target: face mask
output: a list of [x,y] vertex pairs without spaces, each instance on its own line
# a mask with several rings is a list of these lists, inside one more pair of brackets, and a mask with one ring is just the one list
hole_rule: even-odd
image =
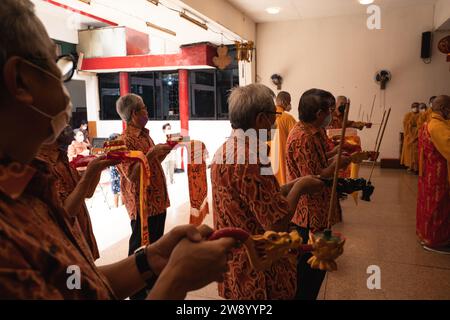
[[340,114],[344,114],[345,112],[346,105],[340,105],[338,109]]
[[[31,109],[39,113],[49,119],[51,124],[52,130],[52,134],[42,144],[51,144],[55,142],[57,138],[66,127],[70,120],[72,113],[72,104],[70,98],[63,102],[66,103],[65,109],[56,115],[53,116],[46,113],[33,105],[28,105]],[[62,93],[61,94],[62,97],[70,97],[70,95],[60,79],[51,73],[32,63],[26,60],[22,60],[31,66],[48,75],[59,82]]]
[[322,125],[322,128],[326,128],[330,125],[332,121],[332,117],[330,113],[325,119]]
[[80,143],[84,141],[84,136],[76,136],[76,141]]

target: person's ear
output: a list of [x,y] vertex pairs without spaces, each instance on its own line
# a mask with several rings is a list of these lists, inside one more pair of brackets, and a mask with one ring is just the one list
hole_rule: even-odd
[[33,105],[33,97],[30,92],[28,84],[31,83],[31,78],[23,64],[20,57],[15,56],[8,59],[4,66],[3,71],[3,80],[5,84],[6,88],[10,95],[16,99],[20,103],[28,105]]

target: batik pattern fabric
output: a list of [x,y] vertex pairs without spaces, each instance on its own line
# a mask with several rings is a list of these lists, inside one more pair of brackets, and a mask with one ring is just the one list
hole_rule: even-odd
[[[264,166],[258,161],[251,161],[251,159],[259,159],[258,155],[250,150],[248,140],[244,143],[237,143],[246,139],[236,132],[216,153],[213,160],[211,171],[211,175],[213,198],[213,212],[215,229],[234,227],[241,228],[253,235],[258,235],[270,230],[271,226],[283,219],[289,214],[289,206],[285,197],[281,194],[279,185],[273,174],[262,174],[267,168],[271,172],[270,162]],[[296,266],[286,258],[275,262],[269,270],[263,272],[254,270],[251,265],[244,247],[235,250],[228,264],[230,270],[224,276],[224,281],[219,284],[219,293],[222,298],[237,300],[261,300],[292,299],[296,291]]]

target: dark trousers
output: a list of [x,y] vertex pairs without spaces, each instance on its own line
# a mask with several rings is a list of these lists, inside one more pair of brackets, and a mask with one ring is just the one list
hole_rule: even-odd
[[[305,253],[307,254],[300,255],[297,262],[297,290],[295,300],[316,300],[321,288],[321,286],[327,272],[316,269],[312,269],[307,262],[312,255],[311,253]],[[295,228],[299,233],[303,239],[303,243],[306,244],[309,238],[309,229],[300,227],[295,225]]]
[[[160,239],[164,235],[164,231],[166,216],[166,210],[164,213],[153,216],[148,217],[148,228],[150,243],[153,243]],[[136,220],[131,220],[131,226],[132,232],[131,236],[129,240],[129,250],[128,254],[129,256],[133,255],[136,250],[141,247],[141,228],[140,215],[138,211]],[[152,289],[154,283],[148,286],[134,295],[129,298],[132,300],[143,300],[147,297],[148,291]]]

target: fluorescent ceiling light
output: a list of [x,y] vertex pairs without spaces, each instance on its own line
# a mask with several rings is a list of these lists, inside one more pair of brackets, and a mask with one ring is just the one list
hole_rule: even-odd
[[149,22],[146,22],[146,25],[151,28],[158,30],[173,36],[176,36],[176,32],[175,32],[171,30],[157,25]]
[[359,0],[359,3],[363,5],[366,5],[371,4],[375,1],[373,0]]
[[272,15],[278,14],[281,10],[281,8],[279,7],[268,7],[267,9],[266,7],[266,12],[270,13],[268,14],[274,14]]

